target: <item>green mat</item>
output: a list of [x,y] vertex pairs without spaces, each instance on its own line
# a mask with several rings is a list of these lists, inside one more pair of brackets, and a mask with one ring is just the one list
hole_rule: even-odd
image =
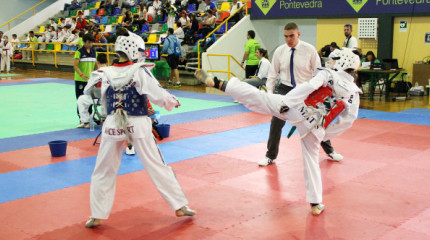
[[[0,87],[0,96],[4,99],[8,99],[8,101],[3,101],[2,106],[2,114],[0,114],[0,138],[6,138],[69,129],[73,129],[80,123],[76,112],[77,107],[76,102],[74,86],[70,85],[55,83],[42,83],[39,84],[4,86]],[[160,111],[160,116],[179,113],[195,111],[226,106],[235,105],[234,103],[219,102],[186,98],[179,98],[182,106],[169,112],[163,108],[154,105],[155,109]]]
[[9,77],[16,76],[20,76],[23,74],[0,74],[0,78],[3,77]]

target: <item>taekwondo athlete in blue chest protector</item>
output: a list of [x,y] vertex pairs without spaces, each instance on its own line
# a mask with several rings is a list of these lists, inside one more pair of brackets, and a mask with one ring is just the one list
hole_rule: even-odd
[[109,217],[114,200],[116,180],[125,143],[134,146],[139,158],[152,181],[160,193],[178,217],[183,216],[193,216],[195,211],[187,207],[188,201],[171,167],[167,166],[152,134],[152,123],[148,115],[147,98],[153,103],[170,111],[175,107],[181,106],[176,97],[164,90],[146,67],[142,60],[145,47],[144,41],[136,35],[129,32],[123,36],[119,36],[115,44],[115,50],[120,57],[119,62],[110,67],[105,68],[98,73],[102,76],[102,95],[101,100],[107,112],[107,117],[103,125],[101,142],[94,171],[91,180],[90,198],[91,208],[91,217],[86,223],[86,227],[92,228],[101,225],[103,220]]

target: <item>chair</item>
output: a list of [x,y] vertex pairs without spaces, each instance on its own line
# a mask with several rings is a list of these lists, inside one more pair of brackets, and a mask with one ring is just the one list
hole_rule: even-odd
[[216,20],[217,23],[221,23],[222,22],[231,15],[230,14],[229,12],[222,12],[221,16],[220,14],[220,19]]
[[90,11],[91,10],[87,9],[84,11],[84,15],[85,17],[90,16]]
[[135,34],[140,34],[144,33],[149,32],[149,25],[147,24],[143,24],[142,27],[142,29],[138,32]]
[[229,2],[223,2],[221,6],[220,11],[221,12],[229,11],[231,7]]
[[90,2],[89,5],[89,9],[93,9],[95,6],[95,2]]
[[121,13],[121,9],[119,8],[115,8],[112,15],[115,16],[120,14]]
[[138,11],[137,7],[133,7],[131,8],[130,9],[131,13],[133,14],[131,15],[136,15],[137,14],[138,15],[139,14]]
[[97,1],[99,2],[95,2],[94,8],[90,8],[92,9],[96,9],[96,10],[100,8],[100,6],[101,2]]
[[97,15],[97,11],[98,10],[95,9],[91,10],[90,15],[91,16],[96,16]]
[[105,15],[105,9],[104,8],[100,8],[98,11],[98,12],[97,16],[101,16]]
[[[215,32],[215,34],[222,34],[226,33],[226,24],[222,24],[218,31]],[[231,24],[227,23],[227,30],[229,29],[230,25]]]
[[71,12],[70,10],[69,17],[74,17],[76,14],[76,10],[72,10]]
[[[96,87],[92,89],[90,94],[93,102],[93,110],[94,116],[98,118],[98,120],[100,123],[102,126],[106,118],[106,114],[103,114],[101,111],[101,104],[100,100],[101,96],[101,88],[98,88]],[[101,136],[102,130],[100,132],[95,139],[93,143],[93,145],[98,144],[97,139]]]
[[100,23],[100,17],[97,16],[93,19],[98,23]]
[[109,24],[113,24],[117,22],[117,17],[113,16],[109,19],[108,25]]
[[187,13],[193,12],[196,11],[196,5],[194,4],[189,4],[188,6]]
[[77,51],[77,47],[79,47],[77,45],[73,45],[71,46],[70,47],[70,51]]
[[63,44],[61,48],[61,51],[68,51],[69,50],[69,46],[65,44]]
[[155,33],[159,34],[163,34],[167,32],[168,30],[168,26],[165,22],[165,24],[163,24],[161,31]]
[[39,31],[34,34],[37,34],[45,32],[45,26],[40,26],[40,27]]
[[101,32],[105,33],[109,33],[112,32],[113,28],[112,29],[112,25],[106,25],[105,29],[103,29],[105,30]]
[[104,25],[99,25],[100,30],[103,34],[104,30]]
[[153,16],[152,15],[148,15],[148,21],[147,22],[151,23],[153,20]]
[[106,25],[107,23],[108,25],[109,18],[106,16],[104,16],[101,21],[100,24]]
[[47,44],[46,49],[46,50],[50,50],[50,51],[54,50],[54,44]]
[[150,34],[148,38],[147,44],[148,43],[155,43],[157,40],[157,35],[153,34]]

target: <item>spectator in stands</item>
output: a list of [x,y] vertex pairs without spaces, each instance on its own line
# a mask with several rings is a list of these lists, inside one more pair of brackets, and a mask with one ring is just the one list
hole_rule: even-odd
[[198,10],[199,8],[199,4],[203,1],[199,0],[188,0],[186,7],[187,5],[187,9],[190,4],[195,4],[195,9]]
[[68,4],[66,3],[65,2],[63,11],[69,10],[69,11],[71,10],[75,10],[80,8],[80,5],[77,0],[74,0],[70,3],[72,4]]
[[176,15],[176,10],[174,6],[169,3],[167,3],[165,9],[166,14],[167,18],[167,22],[168,28],[174,28],[175,21]]
[[132,0],[124,0],[122,4],[122,8],[130,8],[130,6],[134,6],[134,1]]
[[88,23],[90,24],[86,27],[88,27],[88,31],[92,33],[94,33],[98,31],[100,29],[98,25],[96,25],[95,20],[92,20]]
[[86,20],[82,17],[78,17],[76,25],[76,29],[80,30],[82,29],[86,29],[84,28],[88,25],[87,24]]
[[9,42],[8,37],[6,34],[3,38],[3,40],[0,44],[1,56],[1,67],[0,72],[6,70],[6,73],[9,73],[10,69],[10,59],[13,54],[13,48],[11,43]]
[[253,30],[249,30],[247,34],[247,38],[248,40],[245,46],[245,52],[243,56],[242,62],[242,66],[244,65],[246,60],[246,68],[245,66],[246,74],[246,78],[250,78],[250,76],[254,74],[258,68],[259,60],[256,55],[257,49],[259,49],[260,45],[258,41],[254,39],[255,37],[255,33]]
[[328,58],[330,54],[330,53],[334,51],[334,49],[339,49],[339,47],[336,42],[332,42],[330,45],[326,45],[322,48],[320,49],[318,53],[319,53],[320,57],[324,57]]
[[206,17],[202,23],[202,25],[198,32],[198,33],[203,35],[203,37],[206,37],[209,33],[213,31],[216,23],[216,18],[213,14],[212,10],[207,10],[207,14]]
[[[105,37],[103,33],[100,31],[98,31],[96,41],[96,43],[107,44],[108,42]],[[96,51],[99,52],[107,52],[107,45],[99,45],[98,47],[97,45]]]
[[123,23],[130,25],[132,22],[132,14],[129,7],[128,7],[125,13],[124,14]]
[[259,64],[255,74],[248,79],[245,79],[244,82],[248,82],[247,83],[256,87],[265,86],[267,80],[268,74],[270,67],[270,62],[268,59],[268,53],[267,49],[259,48],[256,53],[256,55],[259,60]]
[[137,31],[139,31],[141,30],[143,25],[147,23],[147,11],[144,5],[145,4],[140,4],[139,17],[137,18],[133,21],[133,25],[137,25]]
[[58,26],[64,29],[65,25],[66,27],[65,19],[64,18],[60,18],[60,24],[59,22]]
[[153,8],[154,6],[155,14],[157,15],[161,15],[162,13],[162,9],[163,11],[162,5],[163,3],[159,0],[154,0],[152,4]]
[[[23,51],[23,59],[27,60],[31,60],[32,58],[32,53],[31,49],[38,49],[38,43],[37,45],[38,40],[35,36],[33,31],[30,31],[29,34],[29,40],[30,44],[24,49],[29,49],[25,51]],[[34,53],[34,57],[36,58],[36,56]]]
[[60,27],[58,27],[57,30],[56,38],[55,36],[52,40],[52,42],[62,42],[64,35],[65,31],[62,31],[64,30]]
[[82,95],[91,73],[93,70],[98,69],[98,65],[96,62],[96,52],[94,48],[93,49],[94,37],[90,34],[85,34],[83,37],[84,46],[75,52],[74,61],[74,65],[73,65],[75,72],[75,89],[76,99],[78,99],[80,95]]
[[211,2],[211,0],[204,0],[204,1],[206,4],[206,13],[209,9],[210,10],[212,11],[212,15],[217,16],[217,12],[218,10],[215,3]]
[[[38,38],[38,42],[51,42],[52,39],[56,37],[56,33],[53,26],[49,26],[47,30]],[[40,49],[44,50],[45,48],[46,50],[46,44],[40,44]]]
[[243,11],[239,11],[238,13],[234,14],[238,9],[243,5],[241,1],[235,0],[233,0],[232,4],[231,2],[231,7],[229,13],[230,11],[230,15],[235,14],[229,19],[229,22],[233,22],[235,23],[240,21],[240,20],[243,16]]
[[[77,127],[78,128],[90,128],[90,118],[89,109],[93,103],[91,96],[91,91],[94,87],[98,88],[101,87],[101,79],[96,71],[90,76],[88,83],[84,89],[83,93],[82,95],[78,97],[77,101],[78,109],[79,113],[80,123]],[[107,64],[107,58],[106,54],[100,52],[97,56],[97,63],[100,68],[109,66]]]
[[183,39],[184,41],[185,35],[184,30],[183,30],[181,22],[178,21],[177,24],[177,30],[175,30],[173,34],[178,38],[181,45],[182,45]]
[[52,18],[50,20],[50,26],[54,27],[55,31],[57,31],[57,23],[56,25],[55,20],[56,19]]
[[167,58],[167,62],[169,65],[171,69],[169,80],[167,84],[172,84],[173,78],[176,78],[176,83],[173,85],[176,87],[181,87],[181,83],[179,77],[179,73],[178,69],[179,61],[183,61],[182,55],[182,51],[180,45],[179,40],[174,34],[173,28],[169,28],[168,31],[168,35],[165,40],[163,46],[162,53],[166,53],[168,55]]
[[191,28],[191,21],[189,17],[187,16],[187,12],[184,10],[182,10],[181,13],[181,15],[178,21],[179,22],[180,22],[183,29],[186,30]]
[[196,14],[195,13],[191,13],[190,16],[191,28],[187,30],[187,34],[192,35],[193,35],[198,32],[199,28],[199,23],[196,17]]
[[113,13],[114,9],[118,6],[118,1],[116,0],[106,0],[104,4],[104,8],[109,14]]
[[12,36],[11,43],[14,50],[15,55],[17,53],[18,53],[17,49],[19,48],[19,43],[17,43],[21,41],[17,38],[17,34],[12,34]]
[[70,28],[73,33],[76,33],[76,31],[75,31],[77,23],[76,18],[72,18],[72,21],[70,25],[71,25],[71,28]]

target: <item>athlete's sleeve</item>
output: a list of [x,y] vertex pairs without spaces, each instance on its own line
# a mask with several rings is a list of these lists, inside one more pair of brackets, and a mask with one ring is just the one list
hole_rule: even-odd
[[142,95],[146,94],[151,102],[161,107],[167,108],[165,110],[171,111],[175,107],[180,106],[179,100],[164,89],[162,87],[149,70],[143,67],[138,70],[138,75],[135,80],[136,85],[135,86],[138,93]]
[[91,73],[91,77],[89,79],[87,84],[84,89],[83,93],[86,95],[90,95],[91,91],[97,83],[99,83],[102,79],[101,73],[97,72],[99,71],[95,71]]

